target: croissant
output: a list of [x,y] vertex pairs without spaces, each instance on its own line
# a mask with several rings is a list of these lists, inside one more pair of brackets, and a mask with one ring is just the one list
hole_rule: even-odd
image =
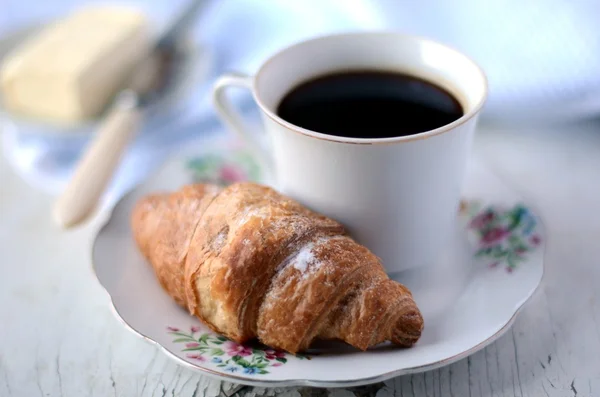
[[304,351],[317,339],[339,339],[363,351],[386,340],[405,348],[418,342],[423,326],[423,319],[408,289],[399,283],[389,279],[377,257],[366,248],[353,241],[338,222],[305,208],[297,202],[265,186],[244,181],[224,188],[209,184],[188,185],[173,193],[148,195],[136,203],[131,220],[133,234],[140,251],[153,267],[159,282],[172,298],[216,332],[240,343],[256,338],[268,346],[294,353]]

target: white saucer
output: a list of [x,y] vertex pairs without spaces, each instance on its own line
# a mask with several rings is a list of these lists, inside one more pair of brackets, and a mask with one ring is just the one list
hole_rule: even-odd
[[118,203],[106,225],[100,231],[93,246],[93,263],[98,279],[110,295],[117,316],[128,329],[161,347],[165,353],[183,365],[220,379],[243,384],[263,386],[289,386],[350,387],[382,381],[399,375],[430,370],[464,358],[491,343],[509,329],[521,307],[535,291],[543,276],[543,257],[545,240],[542,225],[511,187],[502,182],[478,160],[472,160],[464,192],[465,204],[461,210],[457,230],[435,267],[399,274],[399,279],[411,289],[425,319],[425,327],[421,340],[411,349],[400,349],[385,345],[366,352],[360,352],[341,344],[321,343],[305,356],[297,357],[256,346],[239,346],[211,332],[172,301],[159,285],[151,268],[137,251],[129,229],[129,216],[135,201],[145,194],[159,190],[173,190],[185,183],[196,181],[227,182],[246,178],[261,181],[261,169],[245,149],[229,141],[205,142],[170,161],[151,179],[129,194]]

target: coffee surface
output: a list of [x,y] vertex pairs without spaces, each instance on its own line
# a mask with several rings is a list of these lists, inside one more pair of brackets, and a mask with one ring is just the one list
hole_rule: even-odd
[[450,123],[463,116],[463,109],[457,100],[446,90],[432,83],[409,75],[391,72],[365,70],[341,72],[321,76],[302,83],[294,88],[284,96],[277,109],[277,114],[283,119],[297,126],[317,132],[343,137],[358,138],[386,138],[410,135],[428,131]]

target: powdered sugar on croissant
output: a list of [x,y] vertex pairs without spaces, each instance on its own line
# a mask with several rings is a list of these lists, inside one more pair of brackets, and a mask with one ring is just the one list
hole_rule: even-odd
[[267,345],[294,353],[307,349],[315,339],[340,339],[362,350],[385,341],[402,346],[411,346],[419,339],[423,326],[422,317],[409,291],[402,285],[388,278],[378,258],[366,248],[353,241],[336,221],[315,213],[268,187],[248,182],[231,185],[226,188],[200,184],[186,186],[174,193],[146,197],[137,203],[132,216],[132,227],[139,249],[152,265],[163,288],[179,303],[216,331],[238,342],[243,342],[257,337]]

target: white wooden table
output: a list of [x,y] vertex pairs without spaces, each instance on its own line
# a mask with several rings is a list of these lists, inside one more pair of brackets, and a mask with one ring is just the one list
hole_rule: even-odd
[[65,232],[54,226],[49,215],[53,199],[25,185],[2,160],[0,164],[0,396],[175,396],[260,395],[313,396],[330,394],[336,396],[484,396],[600,396],[600,122],[571,126],[559,126],[551,130],[486,128],[478,134],[475,150],[482,152],[499,175],[509,179],[538,208],[548,230],[546,271],[542,286],[520,314],[512,330],[492,345],[470,357],[445,368],[353,390],[294,389],[276,390],[249,388],[220,383],[178,366],[153,346],[124,329],[111,313],[106,294],[94,278],[90,264],[90,243],[106,214],[101,214],[89,224],[77,230]]

